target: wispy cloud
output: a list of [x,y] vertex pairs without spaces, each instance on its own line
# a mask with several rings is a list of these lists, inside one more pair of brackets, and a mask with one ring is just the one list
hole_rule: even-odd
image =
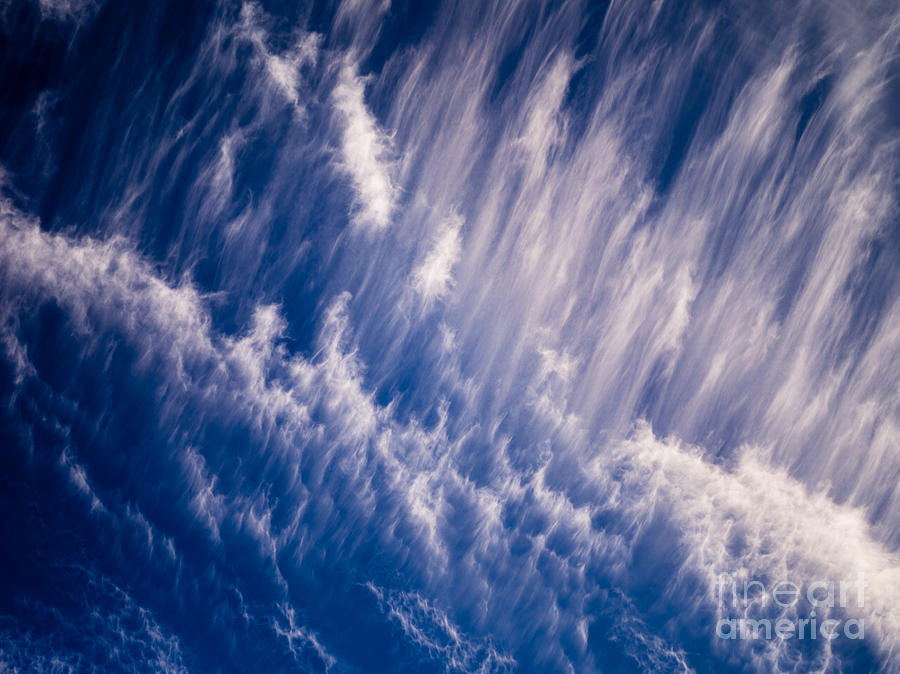
[[[761,672],[785,662],[844,664],[827,643],[809,657],[778,641],[730,649],[699,632],[716,613],[713,593],[719,572],[743,577],[846,578],[863,571],[872,589],[866,650],[890,667],[900,647],[898,400],[900,341],[896,238],[896,124],[887,119],[900,20],[890,7],[880,28],[831,6],[769,7],[782,20],[761,42],[755,18],[671,2],[612,3],[592,36],[577,3],[561,3],[538,15],[526,4],[498,3],[470,12],[439,6],[427,30],[364,76],[387,6],[348,1],[339,5],[328,41],[278,22],[251,3],[210,28],[196,60],[161,110],[149,144],[123,145],[113,190],[97,190],[115,217],[102,237],[59,231],[0,201],[0,343],[12,373],[9,410],[28,410],[15,428],[27,444],[50,428],[65,446],[46,460],[66,499],[104,533],[103,542],[199,612],[211,629],[252,624],[289,665],[338,668],[347,640],[309,589],[339,576],[355,589],[329,583],[328,611],[356,615],[362,581],[381,611],[366,617],[403,635],[403,649],[459,672],[511,668],[514,660],[541,672],[605,670],[609,652],[647,670],[740,660]],[[63,318],[72,361],[100,371],[113,398],[144,395],[145,437],[113,468],[118,492],[104,488],[103,429],[127,439],[132,427],[86,393],[51,383],[35,337],[54,334],[41,309]],[[162,229],[152,201],[161,194],[187,204],[180,220]],[[809,54],[797,47],[812,17],[822,33]],[[341,236],[348,209],[355,228],[380,236]],[[210,110],[196,113],[195,92],[210,92]],[[333,188],[336,173],[347,180],[352,201]],[[215,305],[226,295],[235,300],[223,320]],[[74,415],[91,441],[66,428]],[[64,97],[41,114],[57,115]]]
[[489,640],[477,639],[463,633],[450,619],[447,614],[416,593],[386,590],[369,582],[366,586],[374,594],[382,608],[400,627],[406,638],[425,650],[434,659],[443,664],[447,672],[488,674],[515,671],[516,663],[513,658],[498,651]]
[[394,210],[397,190],[391,178],[392,166],[390,140],[388,136],[380,127],[365,103],[365,78],[358,74],[352,62],[346,61],[341,67],[337,84],[332,96],[342,126],[340,166],[352,180],[357,199],[355,221],[361,227],[372,230],[383,229],[389,225]]
[[461,219],[457,216],[442,222],[431,238],[430,248],[417,268],[413,272],[412,287],[419,294],[426,306],[437,300],[444,298],[449,294],[454,284],[452,272],[461,255]]
[[322,36],[312,33],[301,33],[295,37],[293,46],[281,53],[277,53],[270,49],[265,25],[267,17],[260,6],[255,3],[245,3],[242,7],[240,20],[239,33],[251,42],[268,78],[274,86],[295,109],[301,117],[304,113],[304,106],[300,99],[301,91],[301,69],[306,66],[314,65],[318,60]]
[[[0,244],[6,302],[27,297],[19,289],[57,300],[88,335],[113,330],[141,350],[140,362],[159,361],[171,395],[161,410],[181,410],[191,397],[202,409],[244,422],[264,436],[272,475],[296,475],[275,494],[267,486],[245,495],[223,495],[208,464],[187,447],[172,454],[191,497],[174,508],[209,532],[212,543],[244,541],[260,560],[292,560],[299,565],[340,531],[333,554],[351,554],[368,518],[387,512],[404,547],[418,550],[417,567],[433,593],[448,585],[464,590],[457,606],[483,611],[498,639],[527,649],[511,615],[525,615],[542,634],[585,635],[586,606],[560,615],[552,610],[561,597],[597,591],[592,581],[580,572],[588,564],[624,584],[639,583],[652,559],[630,572],[629,562],[664,529],[686,544],[664,559],[676,569],[666,582],[676,602],[681,585],[705,578],[710,597],[720,571],[771,576],[788,565],[801,578],[866,576],[874,594],[863,614],[887,653],[900,637],[898,581],[890,552],[875,540],[860,510],[835,504],[759,458],[760,452],[747,448],[733,472],[706,461],[700,448],[658,438],[642,423],[626,439],[609,439],[601,452],[589,452],[590,435],[581,420],[548,416],[545,431],[552,447],[535,469],[523,470],[515,445],[492,438],[498,464],[475,484],[467,475],[466,438],[450,439],[445,419],[431,430],[396,421],[390,407],[379,406],[363,382],[364,366],[352,346],[346,294],[324,313],[317,355],[311,360],[288,354],[281,345],[285,324],[274,307],[261,307],[242,337],[216,335],[202,297],[188,287],[171,287],[121,241],[104,243],[45,233],[7,207]],[[393,594],[373,586],[373,591],[413,642],[459,671],[507,667],[512,661],[482,641],[470,639],[424,596],[405,592]],[[293,621],[289,610],[271,624],[300,658],[310,654],[330,663],[326,642]],[[647,631],[635,616],[629,643],[639,661],[683,662],[683,655]],[[275,501],[310,502],[327,513],[325,522],[277,521]],[[578,367],[571,357],[545,349],[535,377],[570,380]],[[586,641],[573,652],[543,650],[542,662],[587,662]],[[67,458],[75,489],[91,502],[95,497],[88,474]],[[293,570],[279,561],[276,586],[289,596]],[[785,647],[780,641],[754,656],[761,662],[775,662]],[[134,512],[130,521],[147,530],[149,548],[159,536],[144,516]],[[347,485],[337,494],[324,489],[336,472]],[[348,508],[360,530],[341,526]],[[731,531],[738,526],[745,546],[733,545]],[[461,564],[449,564],[451,550],[463,551]],[[377,490],[370,480],[373,473],[384,477]],[[555,559],[552,574],[544,565]],[[338,497],[340,511],[329,505]]]
[[100,4],[95,0],[40,0],[38,2],[41,14],[44,19],[80,24],[89,19],[98,8]]

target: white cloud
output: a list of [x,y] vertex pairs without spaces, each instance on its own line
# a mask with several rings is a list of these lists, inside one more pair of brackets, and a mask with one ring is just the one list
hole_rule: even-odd
[[[605,24],[617,26],[591,67],[613,64],[574,133],[565,96],[575,61],[552,26],[567,27],[565,9],[526,41],[518,69],[505,80],[503,116],[494,100],[498,44],[522,18],[513,4],[487,7],[459,53],[425,43],[390,64],[398,79],[387,116],[398,135],[389,139],[366,106],[365,80],[345,61],[331,99],[342,123],[341,165],[355,188],[357,225],[378,230],[393,222],[406,264],[398,264],[395,241],[344,257],[364,281],[361,333],[352,333],[350,296],[342,293],[324,310],[314,356],[290,355],[284,345],[285,323],[276,307],[263,306],[237,337],[215,333],[204,298],[189,285],[168,282],[121,240],[100,241],[49,234],[7,212],[0,234],[0,274],[22,310],[31,294],[54,297],[88,336],[97,330],[115,331],[160,368],[171,384],[162,405],[176,420],[187,399],[252,429],[278,477],[279,493],[225,494],[209,466],[187,452],[188,511],[216,541],[231,524],[263,557],[301,564],[307,554],[352,556],[360,530],[378,529],[384,555],[396,554],[419,582],[419,594],[395,595],[379,588],[385,606],[392,598],[407,634],[434,653],[457,653],[461,628],[436,608],[435,597],[515,647],[539,641],[546,669],[590,669],[588,599],[601,595],[590,573],[631,582],[637,546],[662,521],[676,573],[662,578],[666,597],[680,602],[674,621],[705,615],[718,572],[758,576],[847,577],[864,570],[877,596],[867,611],[874,647],[889,658],[900,648],[897,503],[898,374],[900,303],[889,297],[869,335],[838,356],[856,320],[846,289],[866,263],[867,243],[894,230],[893,172],[896,141],[873,134],[888,46],[861,44],[850,75],[842,76],[843,47],[830,51],[821,68],[837,68],[835,91],[797,140],[800,65],[789,38],[779,33],[739,88],[715,90],[664,196],[648,180],[653,143],[671,135],[669,111],[680,109],[687,83],[681,75],[705,63],[714,20],[700,16],[668,50],[636,56],[617,37],[649,29],[641,8],[620,2]],[[357,338],[377,354],[414,348],[391,311],[407,287],[426,303],[454,297],[439,322],[417,316],[413,339],[432,336],[438,357],[422,364],[425,395],[414,404],[445,412],[434,427],[395,418],[395,404],[378,405],[371,389],[393,375],[393,360],[364,362]],[[425,246],[395,202],[407,180],[436,212],[465,214],[465,251],[462,255],[461,219],[443,222]],[[256,46],[269,85],[293,105],[303,96],[291,52],[274,54],[262,36]],[[634,619],[625,620],[631,646],[677,665],[685,655]],[[643,425],[627,435],[641,404],[665,421],[673,437],[662,440]],[[751,445],[727,445],[728,470],[715,463],[720,437],[734,422]],[[740,655],[764,671],[783,653],[776,643]],[[34,375],[12,326],[3,343],[21,364],[19,379]],[[291,619],[281,615],[279,626],[291,645],[315,648]],[[272,516],[277,498],[298,513],[287,524]],[[214,165],[223,185],[233,168],[224,149]],[[676,440],[678,436],[712,438],[707,449]],[[439,627],[437,642],[411,614]],[[291,575],[277,570],[279,587],[289,587]],[[72,481],[90,485],[90,475],[75,473]]]
[[348,61],[343,64],[332,97],[342,125],[341,156],[340,166],[352,179],[357,199],[355,221],[359,226],[372,230],[383,229],[389,225],[395,206],[397,188],[391,179],[390,140],[365,105],[365,79],[357,74],[353,65]]
[[293,46],[280,54],[272,51],[268,44],[268,36],[265,26],[267,18],[261,7],[256,3],[245,3],[242,7],[239,33],[253,44],[257,57],[263,65],[269,80],[288,102],[292,104],[298,114],[302,116],[306,111],[300,99],[301,87],[301,69],[307,66],[315,65],[318,60],[322,36],[314,33],[302,33],[296,38]]
[[64,22],[70,22],[79,24],[86,20],[96,11],[98,4],[95,0],[39,0],[39,4],[42,18]]
[[276,619],[273,623],[273,628],[277,634],[285,640],[295,660],[302,666],[305,661],[305,652],[311,650],[328,672],[337,662],[336,658],[323,647],[315,633],[302,625],[298,625],[295,610],[287,604],[282,604],[280,608],[284,620],[280,621]]
[[514,671],[517,663],[511,656],[501,653],[489,640],[479,640],[465,634],[451,620],[446,613],[416,593],[386,590],[369,582],[366,587],[374,594],[385,613],[398,623],[407,639],[426,651],[436,661],[443,664],[447,672],[456,673],[488,674]]
[[[558,449],[533,470],[516,468],[518,446],[493,430],[484,438],[496,452],[497,465],[474,482],[466,475],[466,436],[450,439],[446,415],[430,430],[394,419],[391,406],[379,406],[364,384],[364,370],[349,333],[349,295],[339,296],[324,315],[315,357],[290,356],[280,343],[286,325],[273,306],[261,306],[242,337],[224,337],[213,332],[203,298],[188,286],[172,288],[121,241],[101,242],[45,233],[7,207],[0,226],[4,303],[27,299],[27,293],[54,298],[88,334],[113,329],[142,352],[141,362],[159,362],[172,385],[159,413],[162,424],[191,397],[211,413],[245,421],[269,439],[263,446],[277,475],[292,476],[275,495],[266,482],[248,495],[220,493],[216,477],[194,448],[181,448],[179,465],[190,491],[186,511],[218,542],[226,519],[231,533],[252,539],[261,559],[301,562],[305,555],[320,549],[323,533],[349,551],[376,513],[393,523],[383,542],[385,553],[407,553],[420,572],[424,590],[439,596],[448,587],[455,587],[455,610],[475,611],[504,643],[521,644],[522,634],[514,616],[527,614],[546,645],[546,662],[577,661],[588,654],[562,650],[559,640],[584,633],[587,608],[577,604],[564,614],[551,609],[561,598],[587,595],[597,590],[583,571],[588,566],[626,583],[636,546],[655,517],[678,543],[677,572],[665,581],[673,599],[683,584],[701,578],[706,595],[691,595],[697,607],[679,605],[684,621],[709,605],[720,572],[770,577],[788,572],[800,580],[853,577],[862,570],[872,586],[872,600],[863,613],[880,649],[888,653],[900,643],[900,582],[892,554],[876,541],[860,510],[834,504],[823,491],[813,491],[758,458],[759,452],[746,447],[733,471],[708,463],[699,448],[657,438],[642,424],[626,440],[609,439],[598,450],[578,418],[552,417],[542,433]],[[467,637],[423,595],[374,590],[411,640],[464,671],[480,662],[503,668],[510,661],[485,643]],[[273,627],[299,655],[308,650],[329,663],[327,647],[313,632],[292,622],[288,611]],[[640,655],[672,663],[683,661],[678,650],[650,635],[636,618],[625,627]],[[535,377],[568,383],[578,375],[574,359],[563,351],[545,349]],[[275,500],[296,504],[297,518],[279,525],[273,516]],[[127,513],[134,527],[146,530],[150,550],[159,535],[140,511]],[[777,660],[783,644],[772,643],[754,656],[762,667]],[[343,496],[325,490],[326,480],[337,473],[350,484]],[[90,498],[90,475],[75,467],[72,483]],[[305,522],[300,515],[311,498],[326,521]],[[275,582],[288,599],[291,576],[270,565]],[[745,545],[732,544],[738,529]],[[300,457],[310,462],[301,477]],[[376,490],[372,474],[383,476]],[[318,450],[305,452],[313,438]],[[610,526],[594,524],[601,515]]]
[[568,51],[563,50],[544,66],[544,72],[539,75],[534,91],[528,96],[528,109],[522,134],[516,141],[528,151],[532,176],[535,180],[541,175],[552,150],[564,140],[566,121],[562,112],[563,100],[576,64]]
[[453,217],[441,223],[431,240],[431,247],[417,268],[413,272],[412,287],[419,294],[426,306],[437,300],[445,298],[450,292],[454,283],[452,272],[461,255],[461,240],[460,233],[463,221],[458,217]]
[[[189,671],[185,662],[181,641],[163,627],[152,612],[140,604],[127,592],[109,579],[70,562],[65,571],[82,582],[81,586],[68,588],[66,599],[68,610],[63,614],[53,606],[30,598],[20,599],[20,606],[37,620],[48,621],[54,626],[49,635],[39,631],[10,629],[5,625],[0,634],[0,670],[7,672],[41,672],[66,673],[99,670],[94,662],[86,661],[85,654],[78,646],[84,639],[102,652],[101,666],[117,670],[132,670],[136,663],[172,674],[185,674]],[[65,619],[77,615],[77,622]]]

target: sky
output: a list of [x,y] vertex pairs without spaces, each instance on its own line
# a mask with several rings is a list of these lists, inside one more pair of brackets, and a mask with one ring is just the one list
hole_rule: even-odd
[[0,0],[0,672],[332,672],[336,673],[755,672],[896,672],[900,663],[900,6],[887,0],[336,1],[330,2]]

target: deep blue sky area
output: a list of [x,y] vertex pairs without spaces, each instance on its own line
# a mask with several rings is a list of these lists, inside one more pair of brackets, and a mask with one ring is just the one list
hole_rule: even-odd
[[[890,2],[483,2],[371,0],[328,2],[110,2],[106,0],[6,0],[0,10],[0,670],[14,672],[891,672],[900,667],[900,195],[898,84],[900,13]],[[797,588],[794,602],[779,602],[778,585]]]

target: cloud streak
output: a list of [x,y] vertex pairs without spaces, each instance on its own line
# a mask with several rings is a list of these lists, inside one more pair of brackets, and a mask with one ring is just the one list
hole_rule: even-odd
[[365,79],[357,74],[352,63],[348,61],[341,66],[338,81],[332,94],[334,105],[342,126],[340,167],[351,178],[357,197],[354,221],[358,226],[375,231],[385,228],[389,225],[395,205],[397,189],[391,180],[390,139],[380,127],[365,103]]
[[[195,57],[134,93],[148,116],[113,114],[105,97],[88,116],[110,170],[87,172],[78,191],[61,190],[55,219],[39,221],[20,198],[0,201],[0,411],[11,446],[3,467],[18,484],[5,501],[10,512],[33,513],[35,549],[49,550],[40,531],[72,531],[80,563],[128,615],[147,618],[121,638],[125,651],[172,668],[257,667],[319,671],[642,671],[768,671],[789,664],[796,671],[894,666],[900,637],[898,398],[900,343],[896,189],[898,132],[890,110],[900,19],[891,7],[875,19],[831,6],[713,8],[672,3],[612,3],[601,17],[579,3],[468,6],[442,2],[420,16],[395,7],[348,2],[319,11],[265,14],[257,5],[222,8],[193,29]],[[866,620],[866,639],[857,652],[840,643],[724,643],[714,636],[720,573],[743,579],[867,578],[871,601],[847,614]],[[3,652],[13,667],[28,657],[78,664],[79,654],[26,632],[4,605]],[[122,47],[109,67],[109,89],[129,92],[128,67],[143,51]],[[40,118],[42,138],[51,139],[70,103],[56,94]],[[796,617],[750,600],[740,614]],[[100,644],[118,630],[92,621]]]

